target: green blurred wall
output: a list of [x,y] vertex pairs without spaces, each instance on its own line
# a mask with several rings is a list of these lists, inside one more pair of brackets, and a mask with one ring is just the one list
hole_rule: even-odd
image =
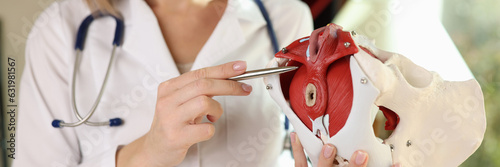
[[464,163],[460,166],[475,167],[496,167],[500,166],[500,96],[499,89],[500,91],[500,10],[498,10],[500,6],[500,1],[496,0],[477,0],[473,1],[465,0],[444,0],[443,23],[448,32],[481,86],[484,96],[487,121],[487,127],[484,139],[479,149]]

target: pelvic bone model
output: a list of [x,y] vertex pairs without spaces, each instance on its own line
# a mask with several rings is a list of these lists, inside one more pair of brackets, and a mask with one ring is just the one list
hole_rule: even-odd
[[[357,150],[365,150],[370,156],[368,165],[387,167],[394,163],[400,163],[404,166],[457,166],[467,159],[481,144],[486,126],[483,95],[477,81],[452,82],[442,80],[439,75],[414,64],[404,56],[377,49],[370,40],[363,36],[343,31],[339,25],[331,24],[313,32],[310,37],[300,38],[276,54],[274,59],[269,63],[268,67],[287,66],[299,66],[298,70],[280,75],[268,76],[264,80],[272,97],[281,107],[290,120],[314,166],[316,166],[323,144],[331,143],[337,147],[337,160],[344,166],[352,154]],[[390,137],[383,140],[376,137],[372,127],[375,116],[380,108],[387,120],[385,129],[394,130]]]

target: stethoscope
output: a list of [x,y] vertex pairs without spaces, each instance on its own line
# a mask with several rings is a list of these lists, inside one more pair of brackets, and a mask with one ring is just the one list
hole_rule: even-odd
[[[77,38],[75,46],[76,54],[72,78],[72,107],[75,115],[79,121],[71,123],[66,123],[61,120],[56,120],[58,119],[52,121],[52,126],[56,128],[69,127],[75,127],[80,125],[85,124],[93,126],[110,126],[112,127],[121,125],[123,122],[121,118],[114,118],[104,122],[94,122],[88,121],[95,111],[98,106],[108,79],[110,71],[115,55],[115,51],[117,47],[121,46],[123,40],[124,24],[123,20],[115,16],[107,14],[99,13],[94,13],[85,18],[78,30],[77,34]],[[101,18],[107,16],[109,16],[115,19],[116,23],[115,36],[114,36],[112,53],[108,63],[106,74],[100,89],[97,97],[89,113],[82,118],[77,108],[76,103],[76,97],[75,89],[76,75],[79,68],[81,58],[81,54],[83,50],[86,36],[89,27],[92,22],[96,19]]]
[[[108,121],[100,122],[94,122],[88,121],[95,111],[98,106],[100,101],[109,76],[110,70],[112,66],[115,55],[116,48],[121,46],[123,39],[123,34],[125,26],[123,20],[115,16],[108,14],[98,13],[94,13],[85,18],[79,28],[77,34],[77,38],[75,46],[76,56],[72,78],[72,92],[71,90],[72,98],[72,107],[75,115],[78,119],[78,122],[69,123],[65,123],[64,121],[56,119],[52,121],[52,126],[56,128],[69,127],[75,127],[80,125],[85,124],[93,126],[108,126],[112,127],[119,126],[124,122],[121,118],[113,118]],[[92,106],[89,113],[83,117],[80,114],[77,108],[76,103],[76,97],[75,89],[76,75],[78,71],[84,44],[88,29],[91,23],[96,19],[102,18],[108,16],[109,16],[115,19],[116,23],[115,36],[114,36],[112,53],[110,58],[108,64],[105,76],[97,97]],[[273,27],[266,9],[261,0],[253,0],[258,6],[264,18],[267,23],[267,28],[270,39],[273,46],[274,53],[277,53],[279,51],[279,47],[275,33]],[[285,130],[289,129],[288,119],[285,116]]]

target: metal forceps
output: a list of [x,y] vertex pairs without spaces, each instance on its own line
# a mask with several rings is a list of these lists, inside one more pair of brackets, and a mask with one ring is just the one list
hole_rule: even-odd
[[249,71],[247,71],[244,73],[240,75],[233,77],[227,79],[230,80],[237,81],[251,79],[255,78],[262,77],[275,74],[279,74],[284,73],[295,70],[299,67],[296,66],[285,66],[283,67],[267,68]]

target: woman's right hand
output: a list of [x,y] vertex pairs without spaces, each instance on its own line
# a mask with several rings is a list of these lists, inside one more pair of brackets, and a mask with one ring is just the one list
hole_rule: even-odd
[[[292,132],[290,135],[295,163],[295,167],[307,167],[308,165],[306,157],[302,146],[296,133]],[[334,166],[334,161],[336,154],[336,147],[331,144],[325,144],[322,148],[320,157],[319,158],[317,166],[320,167],[330,167]],[[349,161],[349,167],[366,167],[367,165],[369,156],[365,151],[359,150],[354,152]],[[391,167],[401,167],[401,164],[395,164]]]
[[174,166],[180,164],[184,159],[189,148],[196,143],[210,139],[213,136],[215,128],[211,123],[200,123],[205,115],[209,121],[214,122],[218,120],[223,112],[222,108],[219,103],[211,98],[214,96],[222,96],[227,95],[244,96],[249,95],[252,90],[252,86],[226,79],[244,73],[246,69],[246,63],[242,61],[236,61],[221,65],[192,71],[159,84],[156,108],[154,118],[150,129],[144,136],[125,146],[117,152],[117,166]]

